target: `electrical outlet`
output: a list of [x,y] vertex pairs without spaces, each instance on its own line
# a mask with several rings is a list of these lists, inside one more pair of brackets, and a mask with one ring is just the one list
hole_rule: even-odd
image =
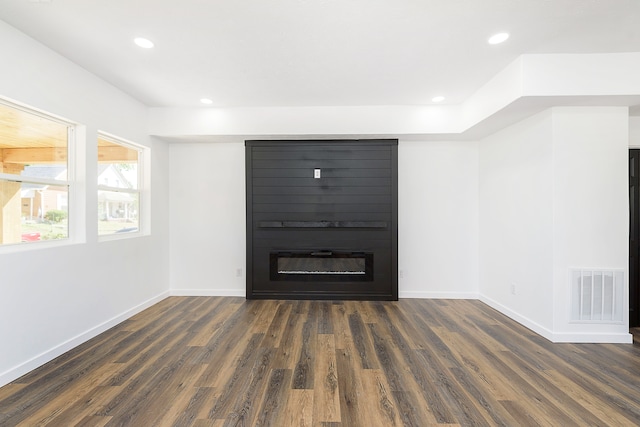
[[236,271],[236,277],[242,277],[243,271],[243,269],[241,268],[237,268]]
[[517,294],[516,289],[516,285],[512,283],[510,286],[510,291],[512,295],[516,295]]
[[404,270],[399,270],[399,278],[402,279],[404,278]]

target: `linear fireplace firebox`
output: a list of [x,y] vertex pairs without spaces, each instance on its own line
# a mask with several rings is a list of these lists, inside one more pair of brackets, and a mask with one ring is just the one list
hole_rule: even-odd
[[308,281],[373,281],[373,253],[349,252],[334,252],[326,251],[284,252],[279,251],[270,253],[270,279],[274,281],[283,280]]
[[309,141],[246,141],[247,229],[247,299],[349,299],[398,300],[397,265],[397,140],[313,140]]

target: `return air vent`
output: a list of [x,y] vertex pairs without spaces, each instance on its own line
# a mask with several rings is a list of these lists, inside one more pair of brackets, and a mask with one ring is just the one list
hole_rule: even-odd
[[623,271],[613,270],[593,270],[582,269],[571,271],[571,322],[603,323],[621,323],[623,319],[623,309],[624,275]]

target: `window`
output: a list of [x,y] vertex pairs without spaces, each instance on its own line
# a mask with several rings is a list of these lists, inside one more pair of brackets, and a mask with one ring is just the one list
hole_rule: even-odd
[[67,239],[69,235],[69,197],[73,176],[69,163],[70,154],[73,144],[75,125],[37,111],[8,102],[0,100],[0,245],[31,243],[39,241]]
[[113,235],[119,235],[140,232],[140,218],[142,179],[142,161],[144,149],[134,144],[100,132],[98,139],[98,168],[97,172],[98,192],[98,236]]

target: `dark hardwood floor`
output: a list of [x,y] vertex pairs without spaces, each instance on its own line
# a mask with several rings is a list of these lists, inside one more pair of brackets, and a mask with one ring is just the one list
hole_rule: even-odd
[[457,425],[556,426],[631,426],[640,424],[640,347],[636,344],[553,344],[476,300],[403,300],[396,302],[262,301],[225,297],[171,297],[0,389],[0,425],[103,426],[301,426],[341,427]]

